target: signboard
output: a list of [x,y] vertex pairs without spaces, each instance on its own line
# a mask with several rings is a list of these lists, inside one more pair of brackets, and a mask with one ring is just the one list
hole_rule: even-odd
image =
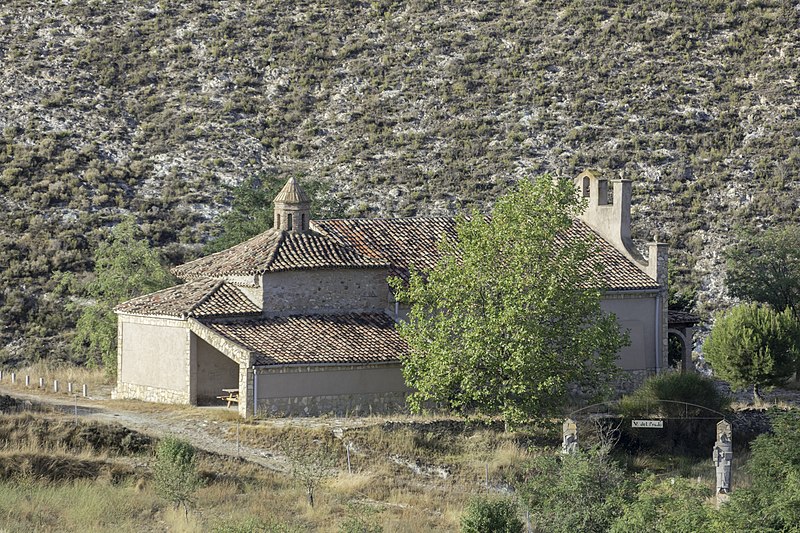
[[632,420],[632,428],[663,428],[663,420]]

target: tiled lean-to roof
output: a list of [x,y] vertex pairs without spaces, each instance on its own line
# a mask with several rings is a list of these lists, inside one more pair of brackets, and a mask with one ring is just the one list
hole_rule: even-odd
[[311,233],[297,233],[278,230],[273,228],[244,242],[227,249],[173,268],[172,272],[178,277],[184,279],[195,279],[209,277],[240,276],[290,270],[325,268],[385,268],[389,266],[386,261],[364,256],[353,248],[322,235]]
[[691,313],[683,311],[669,310],[668,313],[668,322],[670,326],[693,326],[701,322],[700,317]]
[[[312,221],[312,228],[354,248],[363,255],[388,262],[392,265],[391,273],[407,279],[410,265],[423,270],[433,268],[440,256],[438,247],[443,235],[456,238],[456,219],[448,217],[434,218],[364,219],[344,219]],[[609,290],[630,290],[658,288],[656,282],[581,220],[574,220],[572,226],[559,238],[563,241],[581,239],[587,242],[595,251],[594,261],[603,267],[600,277],[601,284]]]
[[397,361],[409,349],[396,331],[394,320],[386,314],[351,314],[337,315],[310,315],[275,317],[224,322],[209,320],[200,320],[204,325],[218,334],[258,354],[255,365],[376,363]]
[[207,318],[229,316],[256,316],[261,314],[261,309],[242,293],[240,289],[221,280],[213,279],[200,279],[159,291],[124,302],[115,308],[117,312],[136,315]]

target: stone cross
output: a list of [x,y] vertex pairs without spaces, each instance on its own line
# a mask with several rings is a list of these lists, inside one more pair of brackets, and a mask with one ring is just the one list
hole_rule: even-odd
[[575,421],[567,417],[562,426],[562,454],[571,454],[576,452],[578,444],[577,433],[577,425]]
[[[724,420],[717,423],[717,438],[713,451],[713,459],[716,471],[716,493],[719,500],[725,499],[731,488],[731,468],[733,456],[732,441],[732,432],[730,423]],[[725,495],[722,499],[719,495]]]

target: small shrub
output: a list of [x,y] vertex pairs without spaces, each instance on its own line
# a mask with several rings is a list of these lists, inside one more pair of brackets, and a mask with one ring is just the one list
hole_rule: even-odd
[[468,503],[461,518],[461,532],[466,533],[520,533],[523,528],[523,523],[518,517],[518,507],[516,502],[510,499],[502,498],[476,497]]
[[265,520],[253,517],[247,517],[223,524],[219,525],[212,529],[213,533],[252,533],[256,532],[263,533],[299,533],[307,531],[305,528],[286,522],[273,519]]
[[636,500],[626,507],[622,516],[617,519],[610,531],[614,533],[624,533],[636,531],[647,531],[655,533],[691,533],[709,530],[712,510],[706,503],[712,492],[709,488],[693,481],[680,478],[659,481],[652,475],[641,484]]
[[[718,413],[724,413],[730,405],[730,399],[718,390],[713,380],[696,373],[665,373],[648,379],[638,390],[620,400],[618,408],[624,420],[622,427],[622,442],[630,446],[658,447],[695,453],[707,453],[715,439],[715,422],[712,418]],[[631,429],[631,418],[665,417],[663,429]]]
[[360,505],[350,502],[347,507],[347,516],[343,522],[339,525],[339,533],[383,533],[383,527],[378,523],[374,515],[378,513],[378,510],[371,506],[364,505]]
[[329,445],[325,442],[317,442],[310,446],[304,447],[295,447],[288,443],[284,443],[282,450],[289,460],[291,467],[291,474],[296,483],[306,490],[309,505],[313,508],[315,501],[315,492],[322,482],[334,474],[335,457]]
[[630,498],[631,484],[626,479],[625,472],[605,455],[597,453],[578,453],[559,457],[551,456],[541,456],[534,459],[527,468],[524,481],[518,488],[521,500],[530,510],[535,529],[554,533],[591,532],[605,532],[622,513]]
[[717,525],[717,531],[796,531],[800,520],[800,410],[794,409],[786,412],[772,411],[771,416],[773,433],[760,435],[751,445],[752,453],[751,458],[746,467],[751,479],[751,486],[733,491],[728,502],[720,508]]
[[194,460],[195,456],[195,449],[190,443],[174,437],[166,437],[159,442],[156,451],[156,460],[153,467],[153,472],[156,491],[161,497],[178,507],[182,505],[187,516],[188,508],[193,501],[193,494],[200,485],[200,479],[197,473]]

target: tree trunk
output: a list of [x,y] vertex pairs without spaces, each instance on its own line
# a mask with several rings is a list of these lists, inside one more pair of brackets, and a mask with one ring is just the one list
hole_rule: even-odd
[[754,384],[753,387],[754,403],[757,407],[763,403],[763,399],[760,392],[758,384]]
[[314,500],[313,489],[307,489],[308,502],[311,507],[313,508],[314,506]]

